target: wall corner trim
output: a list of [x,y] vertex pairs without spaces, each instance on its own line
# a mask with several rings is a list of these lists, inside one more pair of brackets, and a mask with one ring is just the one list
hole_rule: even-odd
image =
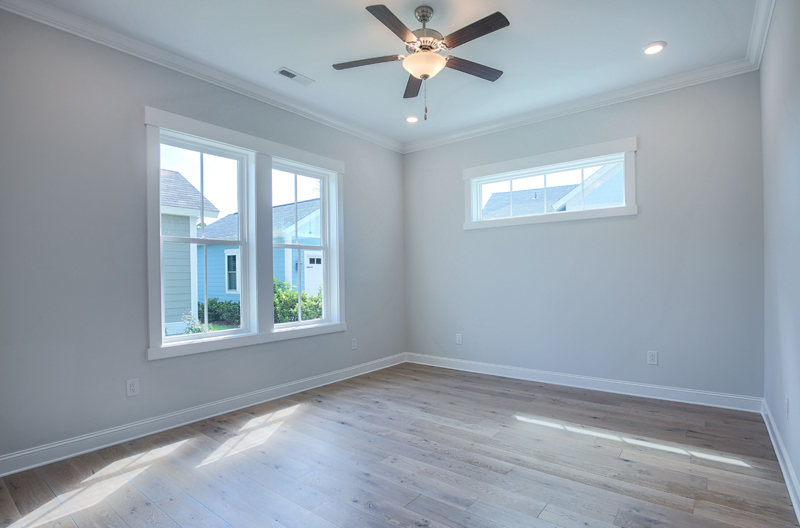
[[784,478],[798,521],[800,522],[800,482],[789,457],[789,454],[783,441],[766,400],[763,401],[762,415],[766,425],[782,471]]

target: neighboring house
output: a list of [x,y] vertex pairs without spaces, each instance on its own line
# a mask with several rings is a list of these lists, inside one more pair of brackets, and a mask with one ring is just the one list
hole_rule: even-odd
[[[208,297],[226,301],[240,302],[242,283],[239,245],[205,245],[207,259],[203,259],[204,244],[179,244],[166,242],[164,246],[164,283],[165,325],[167,335],[183,334],[185,326],[182,316],[191,313],[196,319],[199,313],[198,303],[204,303],[206,283],[208,287]],[[162,229],[164,235],[199,238],[200,200],[200,192],[178,172],[161,170],[161,195]],[[297,222],[300,244],[315,245],[320,244],[320,199],[297,202],[297,217],[293,203],[273,207],[273,239],[274,243],[292,242]],[[303,250],[302,266],[297,251],[276,249],[273,253],[274,277],[298,287],[302,278],[303,291],[315,296],[323,282],[323,251]],[[239,227],[238,213],[232,213],[205,226],[205,238],[237,240]],[[216,218],[219,214],[218,208],[205,198],[204,206],[205,218]],[[204,263],[208,262],[207,275]]]
[[[297,218],[295,218],[295,211],[293,203],[273,207],[273,243],[294,243],[295,222],[298,226],[299,244],[316,245],[320,244],[320,199],[313,199],[297,202]],[[323,282],[323,256],[321,251],[303,250],[303,266],[298,265],[300,258],[296,251],[276,249],[273,252],[273,273],[276,280],[288,282],[293,285],[298,285],[301,277],[304,291],[310,295],[316,295]]]
[[[167,335],[182,334],[185,326],[181,316],[190,312],[196,316],[198,297],[197,252],[194,244],[186,244],[165,242],[163,250],[163,266],[165,327]],[[196,224],[201,216],[201,193],[177,171],[161,170],[160,186],[162,234],[169,236],[196,237]],[[216,218],[220,211],[209,201],[205,198],[203,206],[206,217]]]
[[[529,215],[598,207],[607,207],[617,205],[624,205],[624,175],[622,162],[604,166],[586,179],[582,193],[580,184],[546,188],[547,211],[545,211],[545,189],[540,189],[513,191],[513,216]],[[494,192],[482,209],[482,219],[506,218],[512,215],[511,192]],[[582,194],[585,201],[585,206],[582,206]]]

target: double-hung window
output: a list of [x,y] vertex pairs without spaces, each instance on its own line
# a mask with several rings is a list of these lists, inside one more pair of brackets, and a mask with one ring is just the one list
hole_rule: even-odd
[[148,108],[146,114],[148,149],[148,264],[150,340],[148,358],[157,359],[345,330],[341,265],[341,162],[198,121]]
[[635,153],[637,146],[636,137],[467,169],[464,172],[467,199],[465,229],[469,229],[636,214],[635,193]]

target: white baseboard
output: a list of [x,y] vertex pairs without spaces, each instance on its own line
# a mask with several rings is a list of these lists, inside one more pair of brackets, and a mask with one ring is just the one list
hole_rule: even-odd
[[385,368],[405,362],[405,352],[388,357],[328,373],[264,389],[144,420],[0,456],[0,477],[47,464],[103,448],[247,407]]
[[774,448],[791,498],[798,521],[800,521],[800,482],[794,469],[783,441],[766,400],[764,399],[762,413]]
[[440,367],[470,372],[573,387],[622,394],[716,407],[761,413],[763,398],[647,384],[599,378],[481,362],[408,352],[406,356],[408,362]]

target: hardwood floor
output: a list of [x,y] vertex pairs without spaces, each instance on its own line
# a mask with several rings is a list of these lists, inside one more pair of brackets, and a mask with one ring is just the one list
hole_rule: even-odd
[[659,401],[408,364],[397,366],[0,479],[0,525],[18,527],[60,526],[69,527],[482,527],[697,527],[782,528],[798,525],[765,425],[758,414]]

